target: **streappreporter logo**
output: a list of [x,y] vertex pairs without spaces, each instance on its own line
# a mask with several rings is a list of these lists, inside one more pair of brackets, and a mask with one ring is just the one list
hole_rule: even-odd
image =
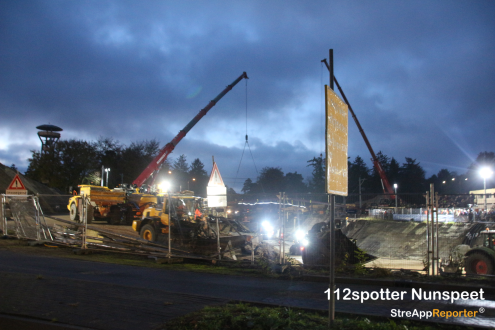
[[434,317],[439,317],[448,319],[451,318],[465,317],[472,318],[476,317],[479,313],[483,313],[485,308],[480,308],[479,311],[467,311],[466,309],[458,311],[443,311],[436,309],[425,311],[421,311],[416,309],[412,310],[408,310],[394,309],[391,310],[391,317],[402,317],[400,318],[406,317],[411,318],[415,317],[421,319],[428,319]]

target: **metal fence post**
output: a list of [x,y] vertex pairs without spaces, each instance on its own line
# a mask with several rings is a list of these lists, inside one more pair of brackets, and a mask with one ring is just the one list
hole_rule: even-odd
[[330,297],[329,304],[329,327],[332,328],[334,324],[335,316],[335,271],[334,267],[335,261],[335,195],[331,194],[327,196],[330,200],[330,226],[329,239],[330,245],[329,280]]
[[2,218],[1,220],[3,228],[3,237],[7,237],[7,222],[5,212],[6,197],[3,193],[1,196],[1,214]]
[[436,274],[439,275],[440,265],[439,266],[440,261],[439,254],[439,238],[438,233],[439,233],[438,214],[438,192],[435,192],[435,198],[436,218],[436,229],[435,238],[436,250],[435,248],[436,254]]
[[168,205],[168,242],[168,257],[170,260],[171,256],[171,215],[172,217],[171,210],[171,199],[170,194],[169,192],[167,201]]
[[430,245],[429,226],[429,216],[430,210],[429,206],[430,200],[429,192],[427,190],[426,195],[426,240],[427,244],[426,255],[426,261],[427,275],[430,275]]
[[[282,211],[282,206],[281,208],[282,200],[282,192],[279,192],[278,198],[279,210],[278,214],[279,218],[278,225],[279,223],[279,230],[278,228],[279,235],[278,233],[279,244],[282,244],[281,243],[281,239],[280,234],[283,224],[283,218],[281,213]],[[279,264],[282,264],[282,247],[279,245]]]
[[82,244],[81,248],[84,249],[86,249],[86,242],[87,222],[87,203],[88,201],[86,195],[83,195],[81,201],[82,203],[81,212],[82,210],[81,215],[84,226],[82,228]]
[[216,227],[217,231],[217,246],[218,256],[218,260],[221,260],[221,254],[220,237],[219,224],[218,220],[218,216],[215,208]]

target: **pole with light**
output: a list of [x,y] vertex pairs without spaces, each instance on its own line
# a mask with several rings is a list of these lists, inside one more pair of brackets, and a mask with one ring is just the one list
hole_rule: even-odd
[[106,176],[106,181],[107,187],[109,186],[108,182],[108,178],[110,170],[110,168],[105,168]]
[[395,183],[394,185],[395,195],[395,212],[397,215],[397,208],[398,204],[397,193],[398,184]]
[[484,207],[485,213],[487,210],[487,206],[486,189],[486,179],[490,178],[492,176],[493,172],[490,168],[486,167],[480,169],[480,174],[484,181]]

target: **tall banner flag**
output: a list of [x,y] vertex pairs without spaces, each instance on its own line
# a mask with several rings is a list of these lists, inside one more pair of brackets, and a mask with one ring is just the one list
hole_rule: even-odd
[[326,183],[327,193],[344,196],[348,196],[348,164],[347,159],[348,151],[348,107],[346,103],[340,99],[336,93],[329,87],[325,86],[326,122]]

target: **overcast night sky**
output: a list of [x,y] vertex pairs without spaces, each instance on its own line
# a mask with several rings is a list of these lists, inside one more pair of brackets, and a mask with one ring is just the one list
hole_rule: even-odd
[[[320,62],[334,48],[335,74],[343,88],[374,149],[403,163],[406,157],[415,158],[430,176],[443,168],[463,173],[481,151],[495,151],[495,1],[242,1],[16,1],[0,0],[0,162],[9,166],[13,163],[24,173],[33,149],[40,150],[36,126],[49,123],[63,128],[62,139],[96,140],[100,136],[113,138],[123,143],[157,139],[163,147],[205,106],[245,70],[250,79],[239,83],[189,133],[174,150],[172,160],[184,153],[189,162],[200,157],[209,173],[213,154],[227,185],[233,186],[245,142],[246,126],[252,153],[258,170],[266,166],[280,166],[285,173],[297,171],[307,178],[311,174],[306,162],[324,151],[324,84],[328,84],[328,71]],[[352,161],[358,154],[371,165],[369,152],[353,121],[349,116],[349,155]],[[250,154],[246,150],[234,189],[239,191],[245,178],[257,176]]]

